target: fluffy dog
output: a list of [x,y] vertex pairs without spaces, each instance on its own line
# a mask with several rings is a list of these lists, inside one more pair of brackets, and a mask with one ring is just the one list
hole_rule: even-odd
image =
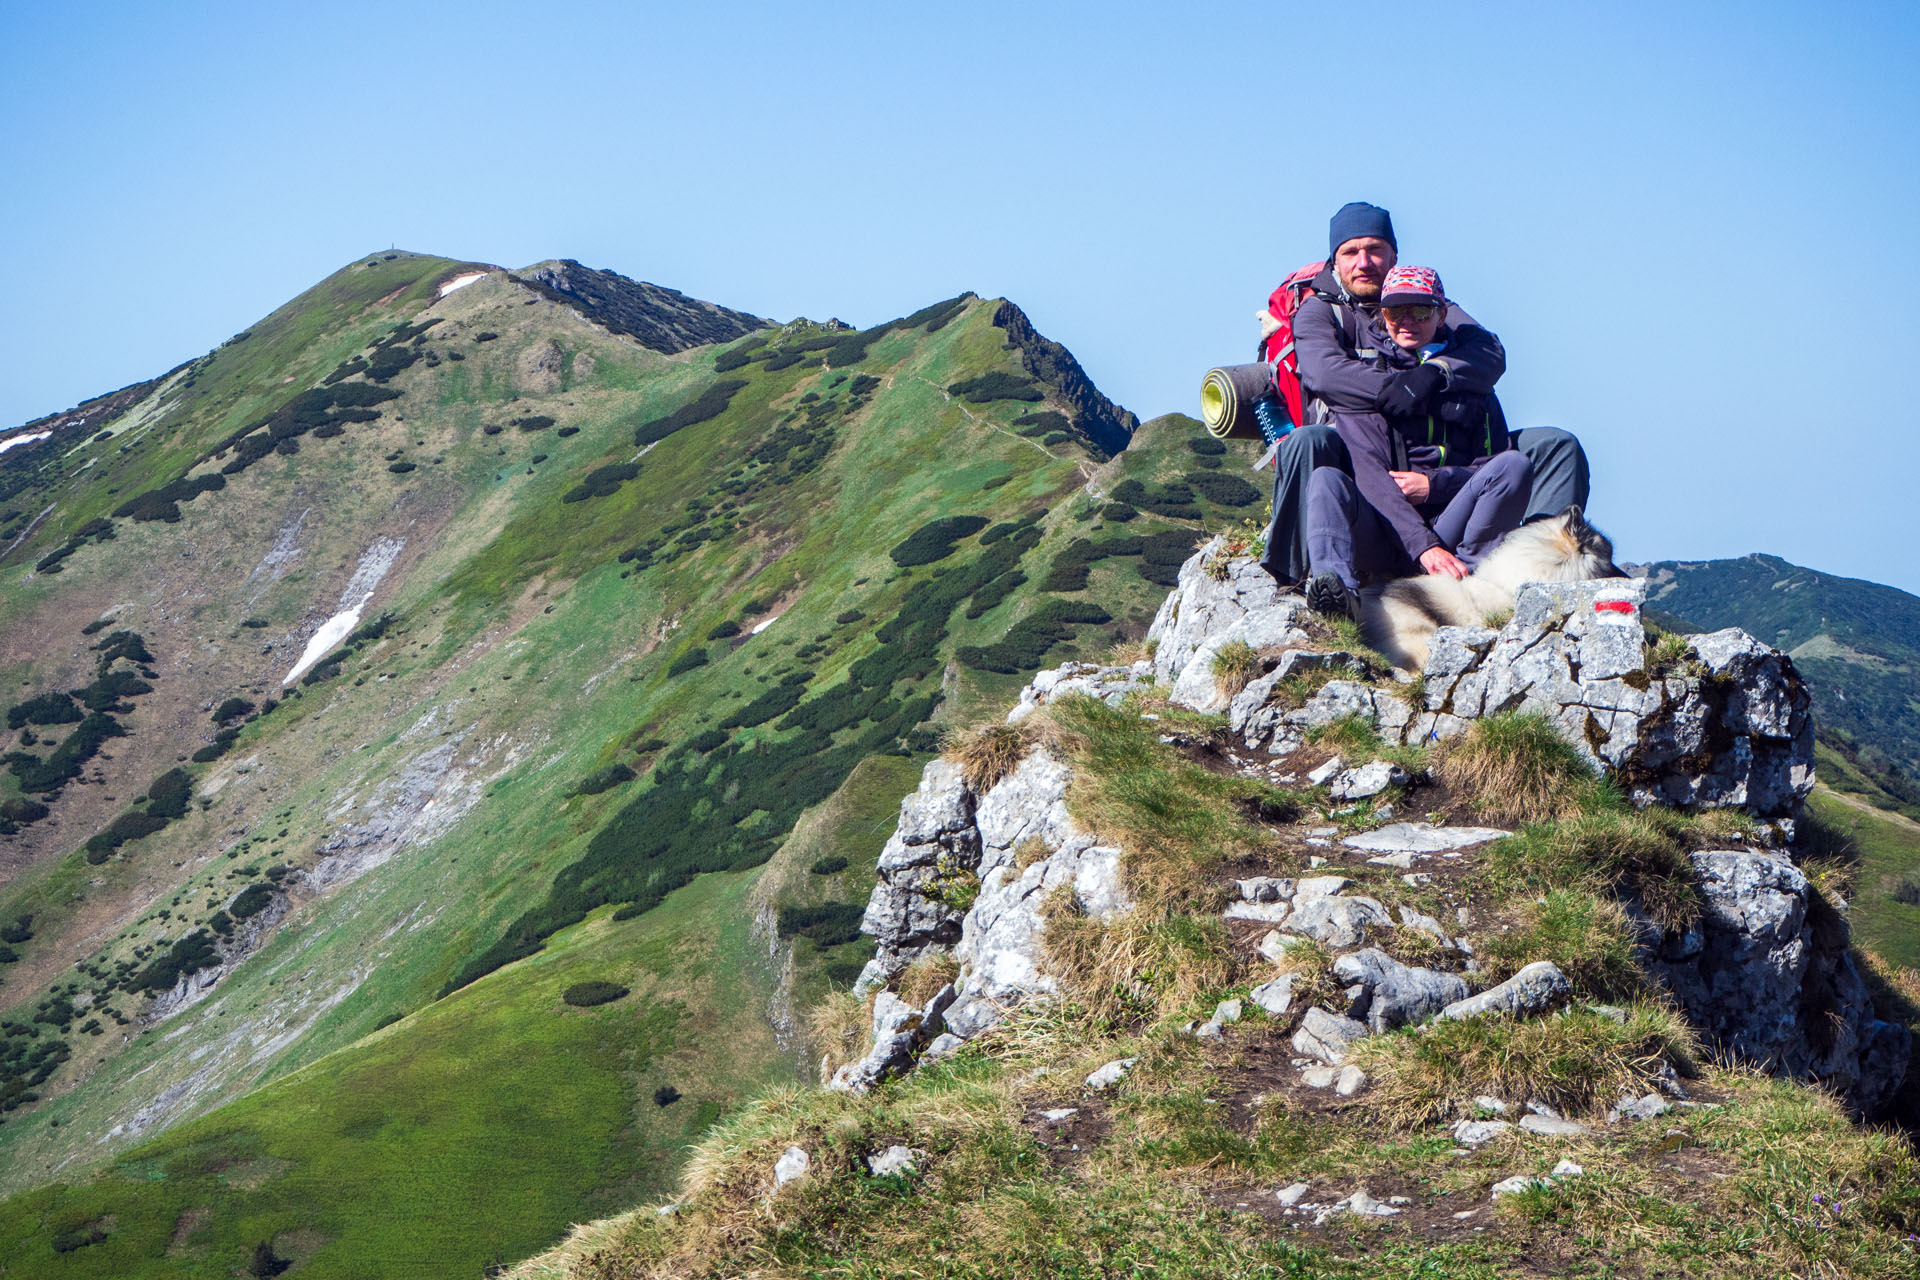
[[1417,672],[1425,666],[1433,633],[1441,626],[1483,626],[1490,615],[1512,609],[1518,587],[1527,582],[1565,582],[1628,576],[1613,563],[1611,540],[1587,522],[1577,504],[1553,517],[1530,523],[1511,533],[1463,580],[1434,574],[1395,580],[1363,591],[1361,625],[1364,639],[1400,668]]

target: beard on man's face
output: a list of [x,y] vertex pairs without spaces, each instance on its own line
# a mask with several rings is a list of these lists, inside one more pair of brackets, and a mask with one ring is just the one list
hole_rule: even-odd
[[1382,284],[1381,279],[1362,280],[1343,278],[1342,283],[1349,295],[1359,302],[1374,302],[1380,297]]

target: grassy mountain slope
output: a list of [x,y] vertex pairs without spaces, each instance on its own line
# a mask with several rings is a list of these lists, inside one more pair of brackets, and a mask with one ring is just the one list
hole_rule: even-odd
[[1789,650],[1816,693],[1821,734],[1877,787],[1915,814],[1920,814],[1920,599],[1892,587],[1803,569],[1773,556],[1756,554],[1738,559],[1697,562],[1662,561],[1647,567],[1656,584],[1649,604],[1705,630],[1737,625],[1768,643]]
[[[380,1258],[433,1257],[454,1274],[531,1251],[571,1222],[666,1186],[682,1143],[745,1093],[806,1066],[793,1012],[865,959],[851,926],[900,790],[941,731],[996,706],[1035,666],[1141,635],[1174,567],[1202,535],[1256,510],[1258,495],[1186,419],[1149,423],[1113,462],[1099,443],[1132,419],[1094,394],[1007,304],[962,297],[877,329],[761,328],[728,345],[654,350],[633,294],[617,316],[483,265],[398,253],[358,261],[226,345],[134,394],[125,408],[4,455],[0,677],[30,708],[6,734],[0,984],[7,1109],[0,1140],[0,1267],[109,1275],[225,1273],[266,1240],[315,1275],[381,1272]],[[574,1009],[558,994],[594,979],[632,989],[613,1004]],[[329,622],[345,640],[288,683],[311,639]],[[431,1233],[395,1226],[394,1205],[435,1205]]]

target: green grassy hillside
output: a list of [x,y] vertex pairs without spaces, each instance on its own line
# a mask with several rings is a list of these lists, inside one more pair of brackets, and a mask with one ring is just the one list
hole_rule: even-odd
[[[894,806],[943,730],[993,712],[1035,667],[1139,638],[1173,573],[1201,536],[1261,510],[1240,449],[1225,455],[1184,418],[1147,423],[1111,462],[1101,443],[1129,424],[1006,304],[963,296],[867,331],[797,323],[690,350],[652,350],[637,294],[601,325],[591,305],[476,264],[398,253],[361,260],[105,418],[0,456],[0,687],[16,691],[0,782],[0,1189],[0,1267],[19,1274],[229,1274],[264,1241],[310,1274],[393,1274],[401,1259],[464,1276],[669,1184],[687,1140],[757,1086],[813,1070],[796,1013],[866,958],[853,930]],[[587,980],[630,988],[616,1002],[576,1009],[560,995]],[[327,623],[341,641],[287,679]]]

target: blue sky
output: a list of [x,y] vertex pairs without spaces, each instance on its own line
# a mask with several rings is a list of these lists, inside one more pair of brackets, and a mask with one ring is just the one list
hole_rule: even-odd
[[1286,270],[1324,254],[1326,217],[1348,198],[1392,209],[1405,261],[1430,264],[1510,351],[1502,398],[1515,425],[1560,424],[1581,434],[1595,465],[1594,515],[1633,560],[1765,552],[1920,592],[1910,437],[1920,415],[1908,287],[1920,210],[1920,10],[1910,4],[1329,5],[819,5],[477,4],[0,5],[0,272],[0,429],[159,372],[207,349],[354,257],[391,245],[514,266],[566,256],[764,315],[879,322],[965,289],[1013,298],[1117,400],[1142,416],[1193,411],[1205,369],[1249,356],[1255,311]]

